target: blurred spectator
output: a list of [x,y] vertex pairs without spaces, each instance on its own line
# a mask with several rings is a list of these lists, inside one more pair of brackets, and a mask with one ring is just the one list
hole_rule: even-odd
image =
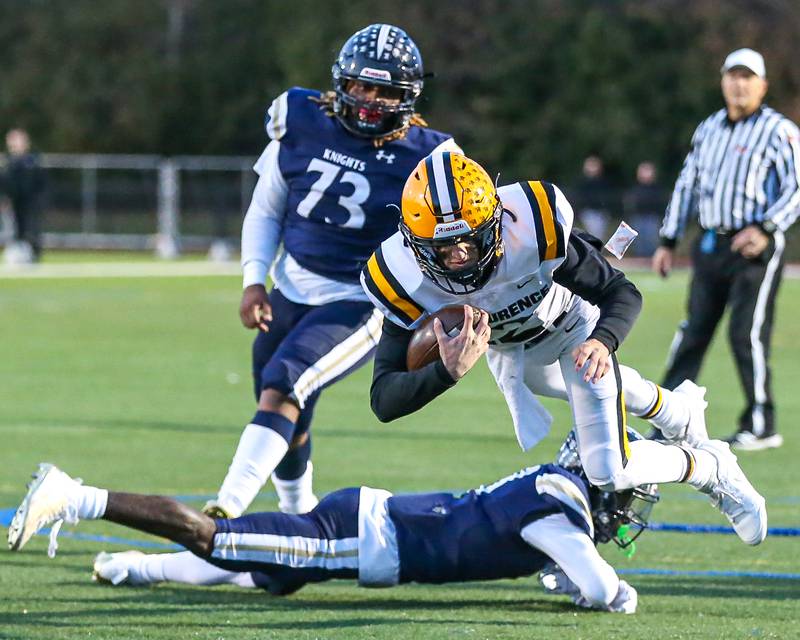
[[6,136],[6,145],[8,152],[8,162],[2,174],[2,190],[10,201],[15,226],[14,239],[17,243],[24,243],[26,253],[29,246],[32,260],[38,260],[41,252],[40,227],[40,216],[44,186],[44,175],[38,164],[38,159],[30,150],[30,138],[25,130],[17,128],[9,130]]
[[636,185],[626,191],[623,197],[623,208],[625,220],[640,234],[631,247],[633,255],[651,257],[659,243],[658,231],[663,213],[666,207],[668,196],[658,181],[657,169],[652,161],[643,161],[637,166],[636,177]]
[[596,155],[590,155],[583,161],[582,178],[577,182],[572,191],[573,202],[579,223],[586,231],[599,238],[605,240],[610,217],[611,188],[604,175],[604,167],[602,159]]

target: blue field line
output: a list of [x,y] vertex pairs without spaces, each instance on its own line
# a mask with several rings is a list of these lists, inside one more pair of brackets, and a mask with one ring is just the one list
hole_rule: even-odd
[[738,577],[789,580],[800,580],[800,574],[796,573],[785,573],[763,572],[740,571],[688,570],[674,570],[649,568],[627,569],[621,569],[617,568],[617,573],[624,575],[646,575],[679,576],[716,577]]
[[[648,525],[648,529],[652,531],[661,531],[685,533],[735,534],[734,528],[714,525],[701,525],[677,523],[661,523],[653,522]],[[796,537],[800,536],[800,528],[784,527],[768,528],[768,536],[791,537]]]

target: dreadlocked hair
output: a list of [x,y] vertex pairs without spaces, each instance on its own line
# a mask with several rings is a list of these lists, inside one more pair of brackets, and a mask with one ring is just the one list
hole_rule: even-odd
[[[415,112],[411,117],[407,125],[401,129],[397,131],[379,138],[374,138],[372,141],[374,146],[378,148],[389,142],[404,138],[407,134],[408,130],[411,126],[428,127],[428,124],[420,114]],[[309,96],[309,100],[320,105],[320,109],[324,111],[325,115],[329,117],[335,117],[333,106],[336,95],[335,91],[330,90],[322,93],[320,97]]]

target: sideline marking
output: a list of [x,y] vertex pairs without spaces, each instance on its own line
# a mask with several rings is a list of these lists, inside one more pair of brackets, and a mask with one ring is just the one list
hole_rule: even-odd
[[219,263],[204,261],[186,261],[182,262],[108,262],[86,263],[50,263],[19,266],[0,266],[0,281],[7,279],[54,279],[77,278],[123,278],[156,277],[237,276],[241,276],[241,268],[238,262]]

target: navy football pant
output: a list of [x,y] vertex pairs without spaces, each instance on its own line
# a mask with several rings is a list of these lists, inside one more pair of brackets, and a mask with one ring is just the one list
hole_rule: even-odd
[[347,488],[330,493],[310,513],[299,515],[276,513],[256,513],[233,519],[216,520],[217,529],[214,539],[214,549],[208,561],[224,569],[239,572],[252,572],[256,584],[276,595],[286,595],[308,583],[340,578],[356,579],[358,575],[358,517],[360,488]]
[[[269,324],[269,332],[259,332],[254,341],[252,351],[254,387],[257,401],[263,389],[274,389],[290,397],[300,405],[301,411],[295,426],[294,437],[309,431],[315,405],[321,391],[366,363],[373,354],[381,329],[381,315],[370,302],[342,301],[319,306],[303,305],[288,300],[276,287],[270,293],[273,319]],[[311,450],[310,441],[307,446],[302,446],[290,451],[275,471],[278,477],[287,480],[295,479],[304,473]]]

